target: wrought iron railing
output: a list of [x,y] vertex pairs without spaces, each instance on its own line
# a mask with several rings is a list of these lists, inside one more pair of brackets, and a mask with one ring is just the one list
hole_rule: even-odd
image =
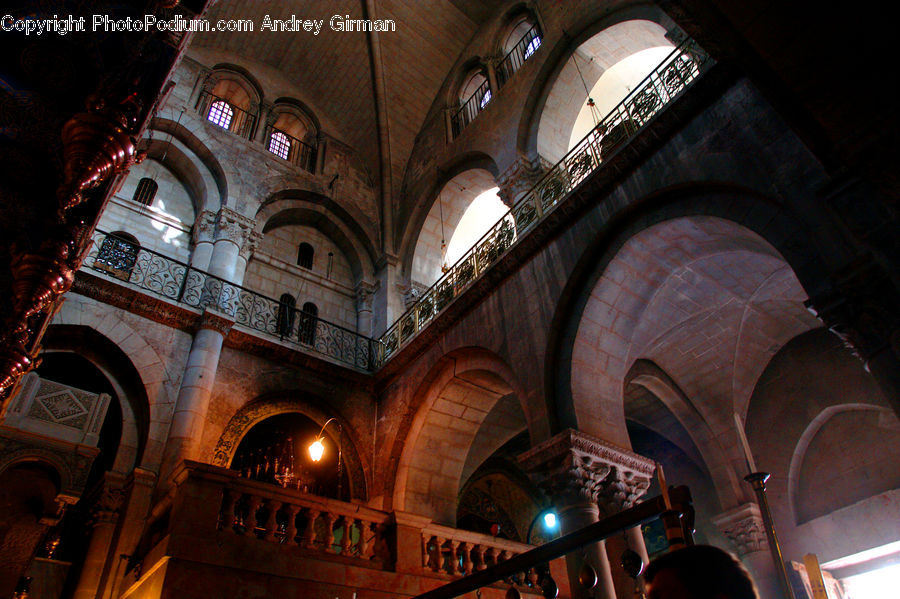
[[531,230],[578,185],[628,142],[637,132],[695,80],[711,63],[708,56],[691,40],[686,40],[672,53],[558,162],[471,248],[418,299],[381,337],[376,360],[379,365],[385,363],[393,354],[433,320],[452,300],[460,294],[525,234]]
[[154,294],[191,307],[200,308],[209,306],[232,317],[236,323],[309,351],[316,352],[364,370],[372,370],[376,367],[374,347],[377,343],[370,338],[274,299],[229,282],[157,252],[138,246],[129,240],[98,230],[94,233],[94,244],[83,264],[87,268],[102,272]]
[[228,125],[224,128],[240,136],[248,139],[251,137],[256,121],[256,115],[246,110],[239,108],[227,99],[215,95],[210,92],[203,91],[199,97],[196,106],[198,113],[202,115],[204,119],[210,120],[210,112],[213,106],[217,102],[225,102],[232,112],[232,116],[228,121]]
[[[266,132],[266,148],[271,152],[287,160],[293,164],[311,173],[315,173],[316,153],[316,148],[302,141],[279,129],[270,126]],[[276,134],[284,136],[281,140],[272,137]]]
[[536,23],[530,28],[503,59],[499,65],[497,71],[498,84],[501,88],[523,64],[526,60],[530,58],[541,45],[542,39],[539,27]]
[[491,91],[489,83],[486,79],[451,117],[451,123],[454,138],[458,136],[461,132],[477,115],[480,111],[484,109],[491,99]]

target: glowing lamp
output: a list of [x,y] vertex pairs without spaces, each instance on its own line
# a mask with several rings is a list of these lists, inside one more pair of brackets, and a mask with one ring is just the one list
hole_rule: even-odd
[[311,459],[315,462],[320,461],[323,455],[324,451],[324,446],[320,438],[317,438],[308,448],[310,455]]
[[557,526],[557,517],[555,513],[550,511],[543,514],[544,527],[549,530],[554,530]]

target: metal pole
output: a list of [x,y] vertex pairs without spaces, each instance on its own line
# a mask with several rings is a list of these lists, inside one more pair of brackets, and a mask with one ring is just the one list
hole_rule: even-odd
[[755,492],[765,527],[769,548],[784,595],[786,599],[795,599],[787,574],[781,549],[777,537],[766,494],[766,482],[771,474],[764,472],[753,472],[743,478],[750,483]]

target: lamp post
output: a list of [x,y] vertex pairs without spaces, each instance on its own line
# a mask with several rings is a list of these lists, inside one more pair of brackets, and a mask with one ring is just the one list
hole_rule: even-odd
[[[308,448],[311,459],[315,462],[319,462],[324,454],[324,446],[322,442],[324,431],[328,424],[338,419],[333,417],[327,420],[314,441]],[[342,501],[342,426],[340,422],[337,422],[338,430],[338,467],[337,498]]]

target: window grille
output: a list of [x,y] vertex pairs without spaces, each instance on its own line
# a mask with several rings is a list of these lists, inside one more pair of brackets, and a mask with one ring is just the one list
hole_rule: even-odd
[[313,247],[309,244],[304,242],[299,245],[297,264],[302,267],[308,269],[312,269],[313,265],[314,251]]
[[315,341],[316,331],[316,326],[318,318],[318,308],[313,302],[305,302],[299,315],[299,341],[304,344],[309,345],[313,345]]
[[234,113],[233,109],[228,103],[223,100],[215,101],[211,106],[207,116],[207,120],[225,129],[229,129]]
[[288,159],[290,154],[291,142],[286,134],[275,129],[271,134],[269,139],[268,150],[273,153],[286,160]]
[[145,206],[150,206],[154,199],[159,186],[157,184],[153,179],[144,177],[140,179],[133,195],[133,201]]

